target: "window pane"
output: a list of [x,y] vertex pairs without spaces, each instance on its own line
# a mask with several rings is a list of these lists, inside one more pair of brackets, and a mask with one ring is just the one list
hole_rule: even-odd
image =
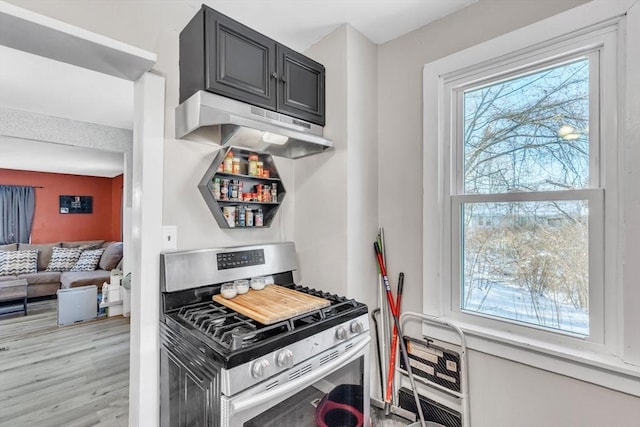
[[463,140],[464,162],[464,190],[466,194],[477,194],[500,193],[510,191],[542,191],[587,188],[589,183],[589,58],[583,58],[576,61],[465,92],[464,97],[464,121]]
[[462,205],[463,218],[462,233],[463,252],[461,309],[488,315],[584,335],[589,335],[588,260],[588,210],[587,201],[567,201],[466,203]]

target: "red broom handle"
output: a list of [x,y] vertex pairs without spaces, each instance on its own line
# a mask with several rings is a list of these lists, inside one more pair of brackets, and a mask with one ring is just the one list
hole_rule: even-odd
[[[396,305],[393,300],[393,296],[391,290],[380,247],[377,242],[374,242],[374,247],[385,287],[388,305],[391,311],[391,315],[395,318],[397,318],[397,314]],[[397,345],[397,329],[394,323],[392,338],[390,360],[389,362],[387,387],[385,395],[385,404],[391,404],[392,386],[392,381],[395,364],[396,353],[395,349]]]
[[[392,334],[391,349],[390,362],[388,372],[387,385],[385,401],[390,403],[392,399],[393,389],[393,384],[395,373],[395,365],[398,341],[398,333],[396,323],[394,322]],[[404,273],[400,273],[399,277],[395,308],[396,308],[395,315],[396,319],[399,315],[400,311],[404,277]]]

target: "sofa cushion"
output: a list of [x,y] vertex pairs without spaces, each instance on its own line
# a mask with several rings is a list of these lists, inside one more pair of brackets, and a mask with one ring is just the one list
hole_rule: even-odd
[[32,244],[20,243],[18,249],[21,250],[38,250],[38,271],[45,270],[48,265],[51,258],[52,254],[53,247],[60,247],[60,243],[54,243]]
[[84,241],[76,241],[62,242],[62,248],[81,248],[86,250],[97,249],[101,247],[104,244],[105,240],[88,240]]
[[18,245],[16,244],[18,243],[11,243],[13,244],[0,245],[0,251],[13,251],[17,250]]
[[21,279],[26,279],[29,285],[38,284],[56,283],[60,282],[60,272],[54,272],[40,271],[40,272],[24,274],[21,274],[17,277]]
[[109,282],[110,278],[110,272],[103,270],[94,270],[96,271],[84,272],[63,272],[60,276],[61,288],[63,289],[81,286],[92,285],[96,285],[99,289],[104,282]]
[[109,271],[113,269],[119,262],[123,256],[123,242],[115,242],[108,246],[105,250],[100,260],[99,265],[101,269]]
[[37,271],[38,250],[25,250],[23,251],[20,250],[16,251],[0,251],[0,276],[15,275],[25,273],[36,273]]
[[95,270],[105,250],[106,249],[97,249],[93,250],[84,250],[81,254],[76,264],[72,267],[70,271],[91,271]]
[[50,261],[45,271],[57,271],[61,272],[68,271],[75,265],[83,250],[79,248],[64,248],[54,247],[52,256]]

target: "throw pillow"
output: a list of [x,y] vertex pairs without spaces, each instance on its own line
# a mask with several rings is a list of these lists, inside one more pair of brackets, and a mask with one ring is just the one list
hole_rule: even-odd
[[106,249],[99,263],[100,268],[104,270],[109,271],[113,269],[123,257],[123,242],[116,242],[109,245]]
[[0,251],[0,276],[5,275],[12,275],[36,273],[37,271],[38,250],[26,250],[24,251]]
[[82,250],[78,248],[65,248],[53,247],[53,251],[51,259],[45,271],[53,271],[60,272],[69,271],[75,265],[79,258],[81,254]]
[[61,244],[59,242],[55,243],[31,244],[20,243],[18,249],[19,250],[38,250],[38,271],[45,270],[50,261],[52,254],[52,248],[56,246],[61,248]]
[[84,250],[81,254],[78,260],[75,264],[70,271],[92,271],[96,270],[96,268],[105,249],[96,249],[94,250]]

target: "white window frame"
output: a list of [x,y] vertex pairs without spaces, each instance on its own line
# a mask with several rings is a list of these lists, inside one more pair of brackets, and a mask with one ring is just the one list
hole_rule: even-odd
[[[515,53],[516,58],[509,57],[463,71],[460,75],[453,73],[443,77],[444,95],[442,100],[443,110],[452,112],[442,118],[451,135],[447,152],[442,151],[443,163],[449,166],[449,178],[443,191],[450,196],[450,202],[443,205],[443,217],[451,219],[445,230],[451,241],[450,256],[444,259],[443,271],[449,270],[451,286],[443,287],[443,313],[453,319],[503,331],[512,330],[525,337],[552,341],[557,343],[598,352],[603,352],[615,345],[610,339],[605,343],[603,252],[604,241],[603,216],[604,211],[602,183],[606,182],[607,188],[617,189],[617,157],[612,155],[601,156],[601,140],[616,141],[615,128],[605,128],[601,135],[600,128],[601,114],[615,117],[617,101],[614,96],[609,96],[601,112],[600,105],[600,93],[610,93],[615,96],[617,63],[616,44],[616,26],[609,26],[564,41],[526,51],[522,54]],[[462,251],[461,244],[461,208],[463,203],[486,202],[508,202],[551,201],[556,200],[588,200],[589,213],[589,320],[590,334],[587,338],[558,331],[552,336],[549,329],[461,310]],[[590,171],[589,178],[589,188],[577,190],[526,192],[513,192],[497,194],[464,194],[464,152],[462,130],[464,120],[463,105],[464,91],[568,62],[583,56],[589,57],[589,128]],[[617,143],[606,144],[610,152],[617,153]],[[616,205],[608,204],[607,213],[615,215]],[[610,78],[600,80],[600,72]],[[608,176],[604,176],[604,170],[609,171]]]
[[[625,346],[636,346],[637,342],[624,342],[623,290],[620,261],[623,251],[621,217],[624,202],[620,197],[619,115],[622,110],[619,82],[623,82],[624,22],[624,9],[607,9],[600,4],[582,8],[580,12],[569,11],[557,16],[426,65],[424,69],[424,227],[423,244],[424,268],[424,314],[443,317],[460,325],[467,334],[471,348],[640,396],[637,382],[640,377],[640,366],[624,363]],[[600,84],[600,111],[590,110],[590,150],[595,150],[590,166],[590,187],[586,189],[549,193],[511,193],[498,196],[462,195],[462,164],[452,162],[461,146],[454,123],[460,103],[456,101],[465,87],[481,84],[492,77],[522,74],[550,62],[573,58],[582,54],[599,55],[599,67],[590,69],[591,83]],[[464,313],[459,307],[461,289],[459,252],[460,228],[453,225],[462,202],[548,200],[549,195],[558,200],[589,200],[590,252],[590,334],[587,338],[480,315]],[[430,157],[436,153],[438,160],[438,188],[430,182],[426,164],[433,163]],[[446,332],[432,330],[428,333],[438,339],[448,339]],[[433,201],[430,196],[438,199],[437,219],[433,219]],[[591,128],[591,123],[600,123],[600,129]],[[440,257],[437,263],[431,259],[436,255]],[[437,239],[432,233],[438,229]]]

